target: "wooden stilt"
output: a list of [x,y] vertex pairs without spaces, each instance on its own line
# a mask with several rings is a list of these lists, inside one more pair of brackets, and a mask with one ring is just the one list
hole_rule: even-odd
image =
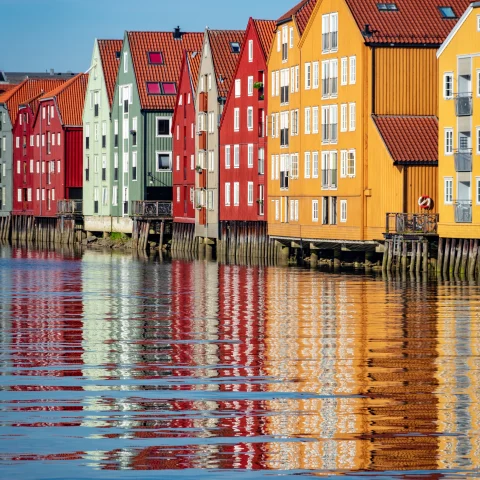
[[457,252],[456,250],[455,268],[454,273],[456,277],[458,275],[460,270],[460,266],[463,248],[463,243],[464,243],[463,239],[460,239],[458,245]]
[[478,239],[474,239],[476,240],[471,240],[471,252],[469,260],[468,272],[468,276],[471,278],[475,278],[475,269],[478,253],[478,246],[479,244]]
[[451,241],[450,259],[449,270],[450,274],[453,275],[455,271],[456,250],[456,240],[454,237]]
[[444,276],[448,271],[449,267],[450,249],[450,238],[447,238],[445,242],[444,257],[443,265],[442,269]]
[[467,271],[467,264],[469,255],[470,245],[470,241],[466,238],[463,243],[463,250],[461,260],[459,273],[463,276],[466,275]]
[[444,254],[444,240],[443,238],[439,238],[438,247],[437,264],[437,268],[436,266],[437,273],[441,273],[442,269]]

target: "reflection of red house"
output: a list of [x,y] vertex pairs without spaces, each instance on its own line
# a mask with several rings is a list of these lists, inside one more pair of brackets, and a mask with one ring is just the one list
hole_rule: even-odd
[[57,212],[57,200],[68,199],[82,199],[83,172],[83,139],[82,116],[88,78],[88,74],[79,74],[67,82],[42,96],[40,99],[34,127],[35,141],[35,172],[33,185],[34,189],[34,215],[38,217],[54,217]]
[[201,57],[201,52],[185,52],[182,67],[175,111],[172,122],[173,150],[173,207],[174,221],[178,223],[195,223],[194,193],[195,185],[195,137],[196,133],[195,122],[196,118],[195,105],[196,87],[198,79]]
[[14,215],[28,214],[33,215],[33,178],[35,169],[34,152],[35,139],[33,129],[39,99],[44,93],[64,84],[65,80],[33,80],[26,80],[13,92],[11,97],[7,102],[13,127],[13,163],[12,167],[13,179],[13,211]]

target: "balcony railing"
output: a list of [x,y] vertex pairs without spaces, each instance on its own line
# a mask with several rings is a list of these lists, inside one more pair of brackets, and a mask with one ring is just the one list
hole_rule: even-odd
[[472,93],[460,93],[455,96],[455,104],[456,116],[471,116],[473,112],[473,108]]
[[464,201],[458,200],[454,202],[455,210],[455,223],[472,223],[472,201]]
[[72,215],[76,216],[78,215],[82,215],[83,209],[83,204],[82,200],[58,200],[57,203],[57,215],[63,216],[64,215]]
[[156,218],[172,218],[172,201],[131,201],[132,211],[131,216],[135,217]]
[[427,213],[423,214],[405,213],[386,213],[386,234],[426,234],[435,235],[437,232],[438,221],[439,217],[438,214]]
[[456,172],[472,172],[472,149],[463,149],[461,150],[455,150],[454,153],[455,168]]

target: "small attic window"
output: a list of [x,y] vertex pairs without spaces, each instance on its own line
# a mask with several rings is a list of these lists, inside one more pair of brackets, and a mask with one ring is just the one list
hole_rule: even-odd
[[398,9],[397,5],[394,3],[377,3],[377,7],[379,11],[397,11]]
[[452,7],[448,6],[444,6],[442,7],[438,7],[439,10],[442,17],[442,18],[447,19],[452,19],[457,18],[454,11]]
[[160,85],[162,86],[162,90],[164,95],[175,95],[177,92],[175,83],[168,82],[164,82]]
[[177,91],[175,83],[171,82],[147,82],[146,87],[147,85],[147,93],[150,95],[176,95]]
[[240,53],[240,44],[237,42],[231,42],[231,49],[232,53]]
[[148,58],[149,64],[156,65],[163,65],[163,56],[161,52],[148,52]]
[[115,54],[116,59],[120,59],[121,55],[121,52],[120,51],[116,51]]
[[160,95],[161,93],[160,84],[157,82],[147,82],[147,91],[149,95]]

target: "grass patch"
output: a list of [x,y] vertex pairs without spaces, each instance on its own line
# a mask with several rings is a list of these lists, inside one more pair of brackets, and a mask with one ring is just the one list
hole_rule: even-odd
[[118,232],[112,232],[110,236],[111,240],[116,241],[125,241],[126,239],[126,235],[122,233]]

